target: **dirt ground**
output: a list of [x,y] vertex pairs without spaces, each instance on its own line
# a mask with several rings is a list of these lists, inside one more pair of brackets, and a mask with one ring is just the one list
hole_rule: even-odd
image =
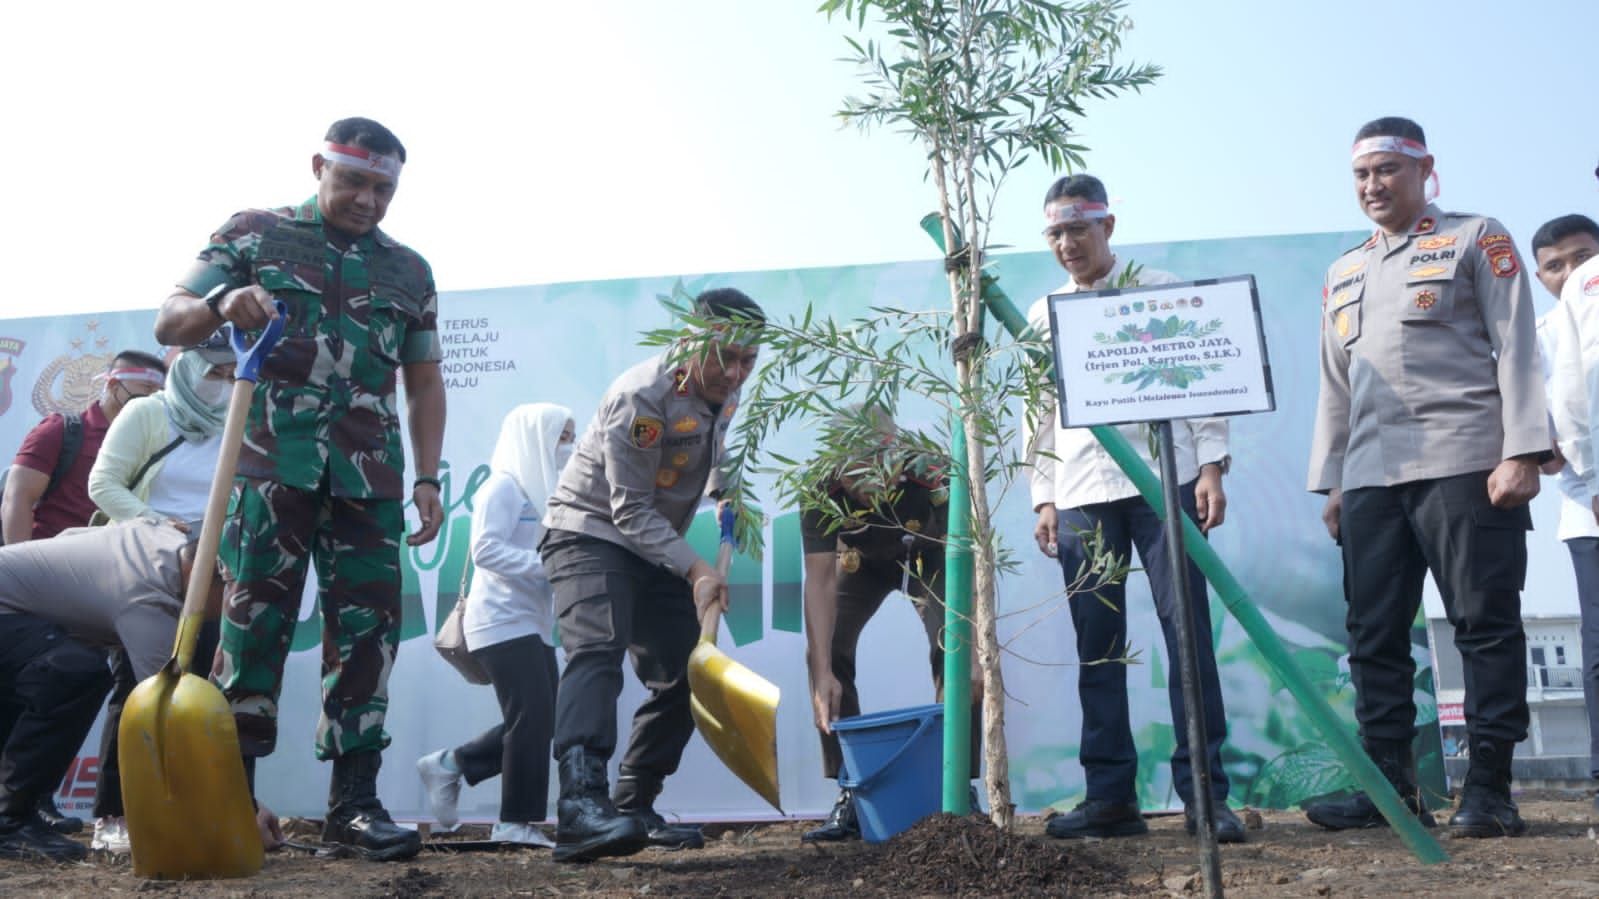
[[[0,896],[53,896],[152,893],[167,897],[320,897],[634,896],[1153,896],[1202,894],[1193,840],[1184,834],[1180,815],[1153,817],[1149,836],[1109,841],[1064,842],[1043,838],[1040,818],[1023,818],[1016,834],[1002,835],[978,819],[931,818],[887,844],[815,848],[798,842],[806,823],[706,828],[711,843],[704,851],[671,853],[651,851],[623,860],[586,865],[555,865],[543,849],[466,853],[430,851],[407,863],[387,864],[325,859],[290,849],[269,856],[263,873],[250,880],[206,883],[161,883],[135,878],[126,859],[94,858],[85,863],[56,867],[0,861]],[[1249,842],[1221,848],[1223,885],[1230,896],[1599,897],[1599,817],[1587,795],[1544,793],[1520,797],[1531,833],[1516,840],[1450,840],[1442,829],[1437,832],[1452,860],[1444,865],[1422,866],[1387,829],[1334,834],[1312,826],[1296,812],[1247,813]],[[483,838],[487,829],[463,828],[462,836]]]

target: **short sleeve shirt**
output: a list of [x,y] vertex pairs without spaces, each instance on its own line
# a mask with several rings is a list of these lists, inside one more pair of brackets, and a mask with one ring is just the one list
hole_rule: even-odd
[[328,238],[315,197],[297,207],[244,211],[233,216],[215,233],[179,286],[201,296],[222,283],[234,288],[257,283],[288,307],[288,319],[282,339],[263,364],[238,465],[239,474],[313,490],[326,479],[333,496],[402,499],[404,459],[396,408],[397,369],[403,364],[438,361],[441,357],[437,328],[437,297],[431,270],[423,257],[375,229],[344,247]]
[[[97,508],[88,493],[88,477],[110,423],[97,402],[82,413],[82,444],[75,461],[34,510],[33,539],[51,538],[67,528],[85,526]],[[51,476],[64,446],[65,420],[61,414],[52,414],[39,423],[26,436],[12,463]]]

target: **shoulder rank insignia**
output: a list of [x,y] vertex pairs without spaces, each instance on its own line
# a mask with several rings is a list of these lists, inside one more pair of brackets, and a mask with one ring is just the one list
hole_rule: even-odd
[[687,370],[683,368],[678,368],[674,374],[674,390],[676,395],[681,396],[687,396],[689,393],[688,380],[688,374]]
[[1427,216],[1418,221],[1412,233],[1415,234],[1425,234],[1430,233],[1436,228],[1436,221],[1432,216]]

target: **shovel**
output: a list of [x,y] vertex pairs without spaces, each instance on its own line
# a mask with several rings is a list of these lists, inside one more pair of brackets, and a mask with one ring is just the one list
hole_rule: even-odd
[[[719,650],[715,643],[722,615],[720,606],[712,606],[702,621],[701,637],[688,660],[692,715],[703,738],[732,773],[781,812],[777,762],[776,713],[780,692],[776,686]],[[723,508],[719,516],[721,536],[716,569],[725,578],[729,570],[734,546],[732,508]]]
[[125,702],[119,732],[123,795],[135,876],[157,879],[203,879],[249,877],[262,869],[264,852],[247,783],[233,713],[220,691],[205,678],[188,673],[212,581],[224,517],[253,391],[261,365],[281,334],[288,310],[278,302],[278,316],[270,321],[253,347],[246,346],[241,330],[231,329],[237,367],[216,467],[178,626],[173,656],[159,671],[138,685]]

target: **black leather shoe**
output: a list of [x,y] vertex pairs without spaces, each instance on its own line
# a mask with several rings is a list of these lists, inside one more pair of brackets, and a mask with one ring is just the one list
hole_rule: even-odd
[[329,812],[324,824],[322,839],[326,842],[340,844],[366,859],[376,861],[397,861],[412,858],[421,851],[421,837],[417,831],[397,826],[376,796],[376,777],[381,764],[381,755],[375,751],[364,751],[340,756],[334,759]]
[[0,816],[0,858],[27,861],[70,862],[84,859],[88,853],[87,847],[55,831],[34,813],[28,817]]
[[65,815],[57,807],[52,796],[46,796],[39,801],[37,809],[39,816],[46,825],[59,834],[73,834],[81,832],[85,826],[82,819]]
[[[1214,832],[1218,843],[1244,843],[1246,839],[1245,829],[1242,823],[1224,801],[1214,801],[1211,806]],[[1184,807],[1185,830],[1190,835],[1196,835],[1198,827],[1197,811],[1191,804]]]
[[696,826],[671,824],[655,811],[652,804],[662,789],[662,780],[654,775],[624,771],[619,777],[612,801],[618,812],[635,817],[645,827],[649,845],[669,850],[700,849],[705,846],[702,829]]
[[1458,808],[1448,821],[1451,834],[1458,837],[1477,838],[1515,837],[1525,834],[1527,826],[1511,796],[1511,763],[1514,745],[1508,741],[1478,740],[1473,742],[1471,759]]
[[1076,806],[1071,812],[1051,818],[1046,825],[1046,833],[1051,837],[1065,839],[1093,837],[1098,838],[1107,838],[1142,835],[1148,832],[1148,827],[1136,802],[1122,803],[1103,800],[1087,800]]
[[635,854],[650,845],[647,828],[638,818],[617,811],[607,791],[606,761],[602,758],[587,754],[583,746],[574,746],[565,751],[559,759],[560,793],[558,804],[557,844],[551,856],[558,862],[585,862],[604,857],[615,857]]
[[[1317,801],[1303,804],[1302,807],[1310,821],[1330,830],[1359,829],[1389,826],[1387,821],[1367,794],[1363,792],[1358,792],[1342,799]],[[1407,792],[1401,795],[1405,805],[1418,819],[1424,827],[1431,828],[1436,827],[1436,821],[1420,802],[1415,793]]]
[[861,835],[854,805],[852,791],[844,789],[840,793],[828,817],[820,827],[811,830],[802,835],[802,842],[837,842],[860,839]]

